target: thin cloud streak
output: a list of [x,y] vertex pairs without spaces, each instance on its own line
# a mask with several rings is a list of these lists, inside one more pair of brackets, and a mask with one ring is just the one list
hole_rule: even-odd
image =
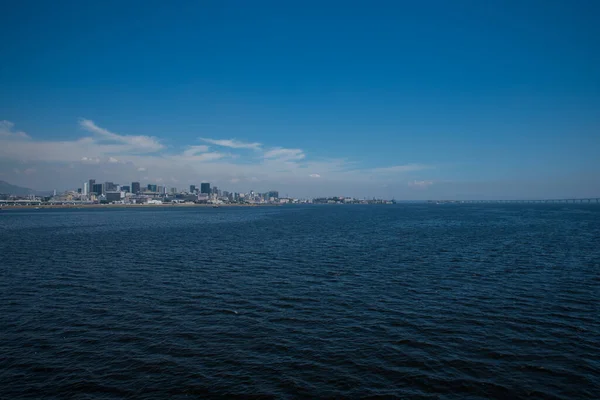
[[411,163],[413,164],[398,165],[394,166],[386,167],[375,168],[369,169],[370,172],[378,174],[396,174],[417,171],[424,170],[433,168],[429,165],[419,164]]
[[184,151],[182,155],[186,157],[188,157],[196,155],[199,153],[203,153],[208,152],[209,148],[209,147],[204,145],[200,145],[198,146],[190,146]]
[[260,150],[262,145],[256,142],[252,143],[248,143],[236,140],[237,139],[218,139],[202,138],[198,138],[207,143],[223,147],[227,147],[235,149],[247,149]]
[[204,153],[199,154],[195,153],[190,155],[186,155],[184,151],[184,155],[178,155],[167,157],[167,159],[176,162],[180,161],[181,162],[202,162],[218,160],[224,158],[228,156],[228,154],[216,152]]
[[93,121],[86,119],[80,119],[79,124],[82,128],[107,140],[120,143],[130,145],[132,150],[151,152],[155,152],[164,148],[164,146],[155,137],[139,135],[120,135],[109,131],[96,125]]
[[429,180],[420,180],[422,181],[417,180],[413,180],[413,181],[408,182],[408,186],[412,187],[421,188],[426,188],[432,185],[433,185],[434,182]]
[[275,148],[265,152],[263,156],[266,159],[275,159],[284,161],[297,160],[305,159],[305,155],[302,150],[298,149]]

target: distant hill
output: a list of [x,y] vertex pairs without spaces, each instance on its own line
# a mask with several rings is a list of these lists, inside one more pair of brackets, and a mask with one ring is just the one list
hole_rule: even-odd
[[32,189],[22,187],[10,184],[10,183],[0,180],[0,194],[5,194],[22,196],[32,194],[40,194],[41,192],[36,191]]

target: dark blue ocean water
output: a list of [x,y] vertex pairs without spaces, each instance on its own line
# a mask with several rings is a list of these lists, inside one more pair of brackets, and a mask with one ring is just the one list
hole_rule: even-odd
[[304,206],[249,208],[181,208],[0,211],[0,398],[124,398],[263,397],[267,398],[382,397],[459,399],[476,398],[599,398],[600,386],[600,205],[406,205],[384,206]]

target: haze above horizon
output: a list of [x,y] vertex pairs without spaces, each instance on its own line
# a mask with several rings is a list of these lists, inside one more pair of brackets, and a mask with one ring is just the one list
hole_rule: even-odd
[[600,3],[593,1],[431,1],[425,2],[372,2],[310,1],[298,3],[268,1],[133,2],[17,1],[3,7],[0,115],[0,180],[40,190],[76,188],[89,178],[125,184],[132,181],[152,182],[180,188],[206,181],[230,191],[278,190],[297,197],[332,195],[405,199],[567,198],[600,196],[600,30]]

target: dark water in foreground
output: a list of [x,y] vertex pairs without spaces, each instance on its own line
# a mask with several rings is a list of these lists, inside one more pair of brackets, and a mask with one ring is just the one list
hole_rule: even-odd
[[485,398],[598,398],[600,387],[600,207],[595,205],[401,205],[393,206],[309,206],[303,207],[0,211],[0,398],[110,398],[263,397],[292,398],[324,397]]

